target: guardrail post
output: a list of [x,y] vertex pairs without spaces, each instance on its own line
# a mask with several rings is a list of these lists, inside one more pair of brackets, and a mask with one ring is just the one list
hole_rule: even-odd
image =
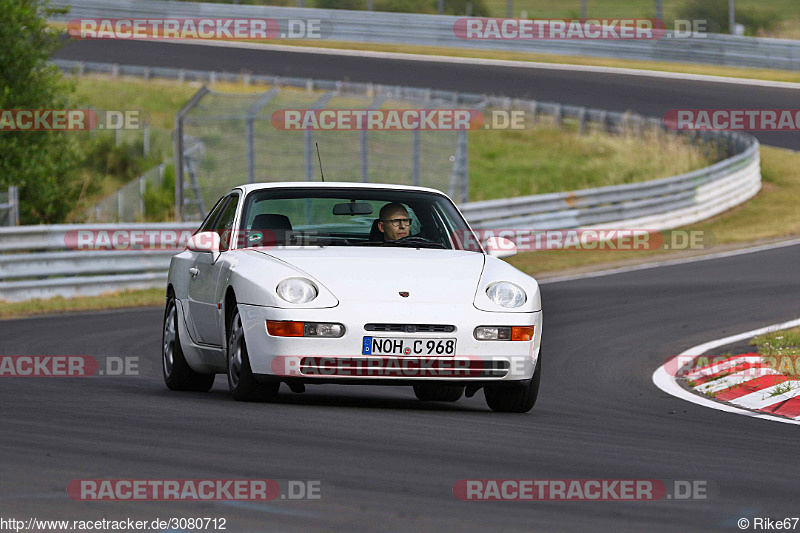
[[123,198],[122,189],[117,191],[117,213],[116,222],[122,222],[123,204]]
[[554,121],[557,126],[561,126],[562,122],[562,106],[559,102],[559,104],[556,104],[554,112]]
[[579,111],[579,133],[583,136],[586,132],[586,117],[587,111],[585,107],[581,107]]
[[145,156],[149,155],[150,151],[150,132],[149,123],[145,123],[143,129],[143,152]]

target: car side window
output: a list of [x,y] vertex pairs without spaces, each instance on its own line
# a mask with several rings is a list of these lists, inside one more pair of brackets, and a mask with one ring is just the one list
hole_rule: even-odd
[[215,222],[219,217],[219,215],[228,203],[229,197],[222,197],[207,216],[201,225],[197,232],[212,231],[216,231],[214,226]]
[[238,203],[238,195],[231,195],[229,200],[220,215],[214,230],[220,235],[220,250],[225,251],[229,249],[229,245]]

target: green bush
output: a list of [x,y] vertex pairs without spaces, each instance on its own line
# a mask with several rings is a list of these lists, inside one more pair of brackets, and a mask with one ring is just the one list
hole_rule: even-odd
[[374,6],[376,11],[404,13],[434,13],[435,5],[432,10],[430,0],[376,0]]
[[174,165],[170,164],[165,167],[162,182],[160,186],[156,186],[151,182],[146,183],[144,196],[145,212],[145,217],[147,221],[168,221],[174,219],[175,193],[175,176]]
[[489,8],[486,5],[484,0],[444,0],[444,6],[445,14],[462,16],[467,14],[467,9],[468,5],[471,5],[471,11],[470,16],[479,17],[489,17],[491,16]]
[[[374,10],[385,12],[416,13],[437,14],[438,0],[374,0]],[[463,16],[467,14],[469,7],[471,16],[482,17],[490,17],[490,12],[484,0],[444,0],[444,14]],[[330,9],[367,10],[367,0],[314,0],[314,7]]]
[[[681,6],[678,12],[678,19],[695,20],[707,20],[706,31],[710,33],[730,33],[729,21],[728,0],[690,0]],[[737,8],[735,14],[736,22],[745,26],[745,35],[756,35],[763,32],[768,32],[775,29],[781,18],[778,13],[760,8]]]
[[[366,0],[315,0],[315,7],[319,8],[326,9],[360,10],[366,10]],[[314,7],[314,6],[309,5],[309,7]]]

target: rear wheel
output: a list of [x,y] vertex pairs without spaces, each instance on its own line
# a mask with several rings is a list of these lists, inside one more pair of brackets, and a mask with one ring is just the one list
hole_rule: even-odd
[[413,385],[414,392],[418,400],[427,401],[455,402],[461,398],[465,390],[465,386],[431,384],[425,383]]
[[228,357],[228,381],[230,390],[234,399],[241,401],[270,401],[277,396],[280,384],[279,382],[271,383],[259,383],[252,372],[241,320],[238,309],[233,314],[229,328]]
[[484,393],[487,404],[493,411],[502,412],[524,413],[530,411],[533,407],[537,399],[540,384],[541,366],[541,350],[536,365],[532,378],[528,384],[516,386],[488,386],[484,387]]
[[162,369],[164,380],[170,390],[207,392],[213,385],[216,374],[201,374],[194,371],[187,363],[182,350],[178,332],[178,325],[177,308],[174,295],[169,294],[166,307],[162,335]]

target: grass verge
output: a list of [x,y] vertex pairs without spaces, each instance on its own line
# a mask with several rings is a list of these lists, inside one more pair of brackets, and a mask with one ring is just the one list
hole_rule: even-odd
[[97,296],[83,296],[72,298],[56,297],[48,299],[38,299],[20,302],[10,302],[0,301],[0,319],[6,319],[46,314],[69,313],[79,311],[92,311],[135,307],[164,306],[165,292],[161,287],[155,289],[131,290],[107,293]]
[[749,343],[756,347],[764,362],[775,370],[794,379],[800,379],[800,326],[791,329],[772,332],[753,338]]

